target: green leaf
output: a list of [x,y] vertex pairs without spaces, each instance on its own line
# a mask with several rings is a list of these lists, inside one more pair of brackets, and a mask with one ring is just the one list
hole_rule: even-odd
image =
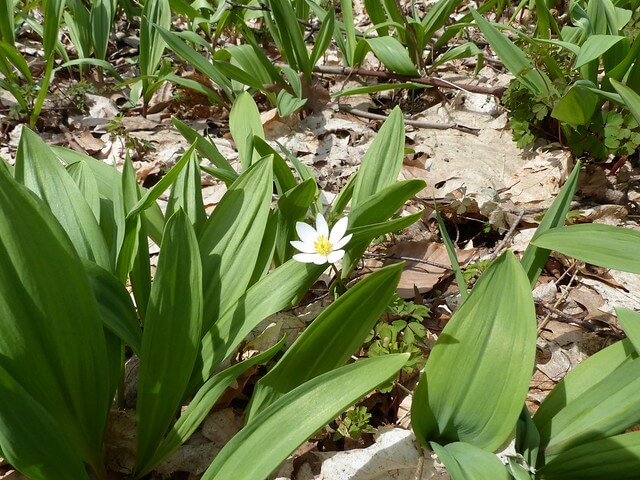
[[60,424],[58,419],[51,414],[46,399],[37,400],[16,381],[4,368],[0,365],[0,394],[4,405],[10,409],[0,407],[0,446],[3,456],[18,470],[33,480],[64,480],[70,477],[77,479],[89,479],[81,456],[67,436],[66,425]]
[[624,308],[616,308],[618,320],[629,340],[632,344],[636,351],[640,353],[640,313]]
[[374,93],[391,90],[399,89],[418,89],[427,88],[423,85],[414,83],[381,83],[379,84],[361,87],[357,87],[343,90],[333,93],[332,97],[337,98],[345,96]]
[[638,460],[640,456],[640,431],[634,431],[582,444],[567,450],[553,459],[539,470],[542,478],[552,480],[599,480],[604,478],[629,479],[635,478],[637,472]]
[[640,95],[630,87],[622,84],[612,79],[611,82],[614,87],[624,102],[624,103],[637,121],[640,122]]
[[[570,208],[573,197],[577,188],[581,163],[582,162],[578,161],[569,177],[541,221],[532,239],[534,240],[541,235],[550,229],[564,225],[567,214]],[[521,264],[527,273],[532,287],[534,287],[550,253],[549,249],[541,248],[530,242],[521,260]]]
[[183,155],[189,157],[187,165],[180,173],[172,186],[167,207],[167,217],[169,217],[181,209],[185,212],[190,220],[197,236],[206,220],[206,215],[202,195],[202,181],[200,168],[197,156],[195,153],[195,143]]
[[93,46],[96,58],[104,60],[106,57],[107,47],[117,5],[117,0],[96,0],[92,5],[90,19]]
[[229,305],[217,321],[210,328],[203,332],[201,351],[202,362],[198,364],[192,380],[192,385],[196,380],[206,381],[215,370],[220,363],[232,353],[246,336],[263,320],[269,316],[289,306],[296,297],[307,291],[317,279],[327,266],[300,263],[294,260],[290,260],[268,274],[248,289],[245,294]]
[[597,59],[619,42],[626,38],[622,36],[606,35],[590,35],[581,47],[579,52],[575,59],[573,67],[575,69],[587,64],[592,61]]
[[457,258],[455,247],[449,235],[441,215],[437,208],[435,211],[440,233],[448,255],[455,277],[459,289],[462,302],[466,300],[468,296],[467,284]]
[[462,0],[439,0],[436,4],[432,6],[422,20],[423,33],[425,41],[429,41],[438,30],[446,26],[450,16],[454,11],[462,2]]
[[599,224],[580,224],[552,229],[532,240],[533,244],[539,247],[557,251],[580,260],[596,265],[634,273],[640,273],[640,257],[636,254],[640,244],[640,232],[621,227]]
[[254,390],[246,421],[250,423],[259,412],[290,391],[309,380],[345,364],[352,355],[356,353],[388,305],[399,281],[403,266],[402,263],[380,269],[355,285],[322,312],[303,332],[271,371],[259,380]]
[[229,115],[229,127],[234,141],[236,145],[243,170],[245,170],[259,159],[260,155],[253,149],[253,139],[254,135],[264,139],[264,132],[259,112],[256,104],[249,93],[245,92],[237,96]]
[[[399,354],[363,360],[320,375],[289,392],[262,412],[249,424],[230,440],[214,460],[203,476],[203,480],[238,478],[249,479],[265,478],[301,444],[320,428],[374,388],[392,377],[408,360],[409,354]],[[268,450],[263,447],[269,445]]]
[[380,129],[361,161],[361,165],[355,180],[352,201],[352,208],[357,207],[373,195],[396,181],[401,168],[404,155],[404,125],[402,113],[399,107],[395,107]]
[[68,167],[67,171],[78,187],[98,222],[100,221],[100,196],[96,179],[93,173],[87,165],[83,162],[76,162]]
[[[63,427],[71,448],[97,471],[102,472],[102,440],[109,406],[108,369],[104,336],[96,301],[80,259],[64,230],[43,202],[0,169],[0,330],[0,366]],[[27,445],[33,438],[33,430],[3,430],[3,435],[16,435],[15,439],[1,443],[2,452],[8,453],[11,445],[27,447],[29,451],[15,452],[15,456],[29,458],[36,449],[49,448],[46,444]],[[15,416],[21,407],[3,398],[0,407],[2,417]],[[38,432],[39,442],[54,438],[55,432]],[[12,389],[11,382],[5,378],[5,389]],[[29,414],[19,419],[28,422]],[[34,418],[42,414],[34,411]]]
[[544,72],[535,68],[523,51],[516,46],[494,26],[485,20],[479,13],[472,9],[471,12],[476,22],[495,52],[510,72],[521,80],[524,85],[535,95],[542,96],[548,96],[551,82]]
[[[83,162],[87,164],[95,177],[97,182],[101,200],[101,211],[104,212],[105,202],[113,211],[114,191],[114,185],[121,185],[121,174],[112,166],[81,153],[62,147],[51,147],[55,154],[68,166],[74,163]],[[164,224],[164,219],[159,206],[155,204],[145,211],[145,217],[143,220],[147,228],[149,235],[158,245],[161,241]],[[137,186],[140,192],[144,191],[143,187]]]
[[92,210],[78,187],[48,146],[31,130],[24,127],[16,155],[15,176],[16,180],[24,185],[39,196],[50,208],[69,236],[79,254],[83,257],[95,262],[108,270],[112,269],[106,243]]
[[161,246],[159,259],[146,316],[142,344],[136,413],[137,417],[137,467],[144,465],[152,456],[178,411],[196,359],[202,327],[202,269],[197,240],[189,219],[183,210],[178,210],[167,222]]
[[84,266],[97,301],[101,319],[105,327],[112,332],[133,350],[135,354],[140,355],[142,342],[142,333],[139,323],[137,314],[129,293],[113,274],[91,262],[85,260]]
[[[425,445],[430,441],[463,441],[489,451],[497,449],[512,432],[524,403],[535,358],[536,330],[536,316],[527,276],[513,254],[509,251],[497,259],[480,278],[469,296],[445,327],[431,353],[414,395],[412,410],[413,428],[419,441]],[[456,372],[453,380],[450,372]]]
[[431,442],[431,446],[445,466],[448,472],[453,480],[473,480],[482,479],[503,480],[511,480],[508,470],[496,455],[481,449],[469,443],[463,442],[455,442],[442,446],[435,442]]
[[273,161],[270,156],[249,167],[227,191],[204,225],[199,240],[203,266],[204,294],[204,332],[208,331],[222,313],[246,292],[260,251],[260,246],[265,230],[270,209],[273,178]]
[[322,24],[315,40],[309,61],[312,68],[320,59],[325,53],[331,41],[335,28],[335,10],[332,4],[331,4],[327,13],[323,19]]
[[224,180],[228,187],[239,176],[230,164],[220,153],[215,145],[199,134],[193,129],[174,116],[171,121],[181,134],[191,143],[195,143],[197,149],[200,154],[215,165],[226,174],[230,179]]
[[542,403],[533,418],[541,437],[541,450],[548,459],[582,443],[603,438],[610,435],[620,433],[640,420],[637,406],[640,402],[640,359],[629,341],[624,340],[606,348],[584,361],[571,371],[551,392]]
[[371,38],[366,40],[371,49],[379,60],[390,70],[396,73],[407,76],[417,77],[419,74],[405,47],[394,37],[386,36],[384,37]]
[[584,80],[579,80],[572,85],[569,89],[558,101],[551,112],[551,116],[563,122],[575,125],[585,125],[591,122],[599,102],[599,96],[586,87],[595,87],[594,83]]
[[[166,29],[170,28],[171,22],[171,11],[169,0],[158,0],[144,3],[140,24],[140,37],[138,62],[140,70],[140,73],[143,78],[143,90],[146,90],[150,80],[144,78],[155,75],[162,58],[165,48],[167,44],[163,37],[161,29]],[[149,97],[144,99],[148,101]]]
[[210,412],[215,403],[220,397],[235,380],[239,376],[251,367],[269,361],[284,345],[285,337],[280,342],[263,352],[228,368],[209,379],[199,390],[189,404],[184,412],[173,426],[155,452],[152,458],[145,464],[141,466],[135,478],[140,478],[149,472],[157,465],[170,455],[191,436]]
[[413,214],[378,223],[366,225],[359,227],[348,228],[348,233],[351,233],[353,236],[351,240],[354,244],[364,243],[368,243],[373,239],[382,235],[393,232],[399,232],[408,227],[420,219],[424,212],[420,211]]

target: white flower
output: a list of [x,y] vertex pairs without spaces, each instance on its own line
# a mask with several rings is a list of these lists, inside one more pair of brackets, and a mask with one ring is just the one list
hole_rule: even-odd
[[301,241],[291,241],[291,245],[303,253],[295,254],[292,259],[305,263],[314,263],[320,265],[327,263],[334,263],[343,258],[345,251],[341,249],[348,243],[353,234],[345,235],[347,229],[348,221],[347,217],[343,217],[335,224],[330,232],[326,221],[322,214],[318,214],[316,220],[316,228],[301,222],[296,222],[296,229]]

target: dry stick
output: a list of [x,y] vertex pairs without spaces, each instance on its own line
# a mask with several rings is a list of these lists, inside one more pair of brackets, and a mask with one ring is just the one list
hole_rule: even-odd
[[314,71],[318,73],[345,75],[352,75],[369,76],[387,79],[393,79],[405,82],[409,82],[438,87],[452,89],[456,89],[468,92],[486,94],[501,97],[506,89],[506,87],[486,87],[478,85],[454,83],[440,78],[432,77],[414,77],[397,74],[390,72],[334,66],[315,66]]
[[535,303],[543,308],[548,312],[548,316],[552,314],[567,322],[581,327],[587,330],[591,331],[595,331],[596,327],[592,325],[576,319],[551,305],[543,301],[539,300],[535,300]]
[[[552,308],[557,310],[560,304],[565,300],[569,293],[569,290],[578,272],[577,264],[575,264],[569,269],[573,268],[574,270],[565,290],[555,303]],[[551,312],[549,309],[547,315],[543,320],[538,327],[537,332],[538,337],[551,319]]]
[[496,259],[501,252],[505,249],[507,245],[515,234],[516,229],[522,219],[524,215],[524,210],[519,211],[515,220],[501,242],[491,255],[490,258],[490,262]]
[[439,263],[424,259],[402,256],[396,256],[390,255],[365,252],[364,255],[369,257],[383,259],[389,259],[409,261],[417,263],[421,263],[437,267],[442,269],[452,271],[452,266]]
[[[436,123],[419,121],[408,119],[404,119],[405,124],[420,128],[431,129],[438,129],[442,130],[451,129],[455,129],[469,134],[478,135],[480,130],[458,124],[448,123]],[[347,105],[339,104],[339,110],[364,118],[376,120],[386,120],[388,116],[363,111]]]

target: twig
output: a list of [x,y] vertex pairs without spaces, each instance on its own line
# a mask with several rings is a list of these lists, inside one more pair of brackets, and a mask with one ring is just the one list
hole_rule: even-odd
[[[441,123],[425,122],[408,119],[404,119],[405,124],[420,128],[445,130],[448,129],[455,129],[469,134],[478,135],[480,130],[458,124],[448,123]],[[386,120],[388,116],[363,111],[344,104],[340,104],[339,109],[357,116],[364,118],[376,120]]]
[[385,71],[379,71],[363,69],[356,69],[347,67],[331,66],[315,66],[314,71],[318,73],[331,74],[370,76],[374,77],[399,80],[405,82],[410,82],[437,87],[462,90],[467,92],[493,95],[497,97],[501,97],[506,89],[506,87],[486,87],[478,85],[454,83],[440,78],[432,77],[415,77],[407,76]]
[[521,221],[524,215],[524,210],[522,210],[517,213],[517,217],[504,237],[498,246],[490,256],[490,261],[495,260],[506,247],[511,240],[515,233],[517,227]]
[[584,328],[590,331],[595,331],[596,327],[583,321],[578,320],[547,303],[540,300],[534,300],[536,305],[538,305],[545,309],[548,313],[548,315],[556,315],[559,319],[564,321]]
[[233,8],[239,8],[247,10],[260,11],[271,11],[269,7],[262,3],[261,2],[259,6],[248,5],[229,0],[226,0],[226,3]]
[[451,266],[423,259],[410,257],[401,256],[397,256],[382,254],[378,254],[366,252],[364,255],[369,257],[383,259],[389,259],[409,261],[417,263],[421,263],[426,264],[440,268],[445,270],[452,271],[452,267]]
[[[578,268],[575,268],[576,264],[569,268],[573,268],[574,270],[571,277],[567,283],[567,287],[560,297],[555,303],[552,308],[557,311],[558,306],[565,300],[568,295],[571,285],[575,279],[578,272]],[[538,337],[543,330],[551,319],[551,311],[547,309],[547,316],[543,320],[538,327],[537,332]]]

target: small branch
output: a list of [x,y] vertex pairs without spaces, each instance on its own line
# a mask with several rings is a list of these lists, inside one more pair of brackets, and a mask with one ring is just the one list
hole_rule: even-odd
[[[409,119],[404,119],[405,124],[420,128],[445,130],[448,129],[455,129],[469,134],[478,135],[480,130],[458,124],[448,123],[438,123],[418,121]],[[377,114],[360,110],[347,105],[339,104],[339,110],[342,111],[347,112],[359,117],[376,120],[386,120],[388,117],[384,115]]]
[[496,259],[508,245],[514,236],[517,227],[521,221],[524,215],[524,211],[522,210],[517,213],[517,216],[509,230],[505,235],[501,242],[491,255],[490,258],[490,262]]
[[262,3],[261,2],[259,6],[248,5],[229,0],[226,0],[226,3],[233,8],[239,8],[247,10],[260,11],[271,11],[268,6]]
[[401,256],[396,256],[390,255],[365,252],[363,255],[369,257],[381,259],[390,259],[408,261],[412,262],[425,264],[429,265],[448,271],[452,271],[452,266],[439,263],[424,259],[411,257]]
[[486,87],[478,85],[453,83],[446,80],[434,77],[412,77],[385,71],[378,71],[363,69],[356,69],[347,67],[331,66],[315,66],[314,71],[318,73],[345,75],[357,75],[399,80],[405,82],[411,82],[426,85],[444,88],[453,89],[474,93],[493,95],[497,97],[501,97],[506,89],[505,87]]

